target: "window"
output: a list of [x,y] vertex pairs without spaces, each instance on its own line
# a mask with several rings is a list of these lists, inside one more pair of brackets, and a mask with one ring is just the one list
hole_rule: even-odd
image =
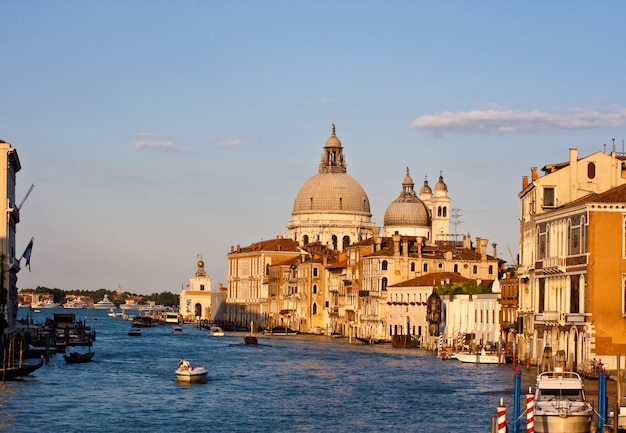
[[381,270],[387,270],[388,268],[388,263],[385,259],[383,262],[382,260],[381,266]]
[[543,207],[546,208],[552,208],[556,207],[556,194],[555,187],[544,187],[543,190]]
[[626,316],[626,275],[622,273],[622,317]]
[[386,291],[387,289],[387,278],[385,277],[386,278],[382,278],[381,283],[381,291]]
[[205,290],[205,286],[206,285],[202,284],[200,286],[200,291],[204,291]]
[[594,179],[596,174],[596,170],[595,163],[593,162],[589,162],[587,166],[587,175],[589,179]]
[[318,269],[317,267],[313,267],[312,271],[313,275],[313,277],[318,277]]
[[428,265],[429,264],[425,263],[423,265],[423,272],[428,272]]
[[539,282],[539,290],[538,309],[538,313],[542,313],[544,312],[545,304],[545,279],[540,277]]
[[338,240],[336,235],[333,235],[332,237],[332,241],[333,249],[336,250],[337,250]]
[[317,304],[315,303],[313,303],[312,308],[312,313],[313,315],[317,315]]
[[489,265],[488,270],[489,275],[493,275],[493,265]]
[[477,266],[478,265],[473,265],[473,266],[472,270],[473,274],[477,274],[478,273]]
[[454,272],[457,273],[459,272],[458,268],[458,264],[454,264]]
[[578,275],[572,275],[570,283],[570,313],[580,313],[580,291],[579,287],[580,283],[580,279]]
[[411,264],[410,268],[411,272],[415,272],[415,263],[411,263]]
[[318,291],[317,286],[318,285],[313,285],[313,286],[312,290],[313,294],[317,294]]

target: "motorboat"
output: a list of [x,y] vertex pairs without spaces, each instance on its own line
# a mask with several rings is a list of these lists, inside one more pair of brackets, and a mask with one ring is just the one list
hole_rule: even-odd
[[201,382],[206,381],[208,373],[207,369],[204,365],[196,364],[198,365],[193,365],[187,361],[181,360],[179,366],[175,372],[177,379],[182,382]]
[[109,297],[105,294],[103,299],[100,301],[95,303],[94,306],[95,309],[111,309],[116,307],[116,305],[107,298]]
[[119,317],[123,314],[117,312],[112,308],[110,308],[108,314],[109,317],[113,317],[114,318]]
[[180,326],[173,326],[172,329],[172,333],[175,334],[184,334],[183,328]]
[[506,358],[504,352],[500,353],[488,353],[483,349],[479,352],[470,353],[468,352],[458,352],[454,354],[449,355],[450,358],[455,358],[464,363],[492,364],[506,364]]
[[129,331],[128,334],[130,336],[141,336],[142,334],[142,333],[141,329],[135,326],[132,326]]
[[134,317],[132,321],[132,325],[138,327],[154,327],[156,324],[156,319],[152,317],[144,315],[138,315]]
[[574,372],[564,371],[562,367],[556,367],[554,371],[540,373],[537,378],[535,396],[534,421],[534,428],[536,433],[589,433],[591,428],[592,420],[594,413],[592,405],[585,398],[583,381],[580,375]]
[[69,349],[70,355],[63,355],[64,359],[65,359],[66,363],[83,363],[90,362],[95,354],[95,352],[91,352],[81,353],[77,352],[74,348],[70,346]]
[[252,321],[250,324],[250,328],[251,332],[248,334],[244,336],[244,341],[245,345],[256,345],[258,344],[258,340],[256,336],[254,334],[254,324]]
[[210,335],[213,336],[220,337],[218,336],[223,336],[225,335],[223,329],[217,326],[212,326],[210,329]]

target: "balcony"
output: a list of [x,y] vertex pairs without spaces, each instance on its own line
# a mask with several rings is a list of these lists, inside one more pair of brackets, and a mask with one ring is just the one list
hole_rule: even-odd
[[565,258],[557,257],[552,257],[543,259],[542,268],[545,274],[558,274],[566,272],[566,262]]

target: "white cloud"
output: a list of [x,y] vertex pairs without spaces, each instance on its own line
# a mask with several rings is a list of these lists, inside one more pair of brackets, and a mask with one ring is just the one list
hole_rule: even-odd
[[242,141],[238,139],[228,139],[230,140],[226,140],[219,142],[218,143],[219,146],[230,147],[238,146],[242,144]]
[[506,109],[497,109],[475,110],[464,112],[443,112],[432,115],[423,115],[414,120],[411,126],[415,128],[440,134],[447,132],[473,132],[494,133],[529,132],[551,130],[618,127],[626,125],[626,108],[615,105],[601,109],[591,109],[575,108],[548,113],[537,110],[525,111]]
[[135,148],[141,150],[160,150],[172,152],[180,152],[181,150],[174,142],[170,141],[148,140],[140,141],[135,142]]
[[319,98],[307,100],[307,104],[324,104],[333,103],[334,101],[334,99],[323,97],[321,97]]

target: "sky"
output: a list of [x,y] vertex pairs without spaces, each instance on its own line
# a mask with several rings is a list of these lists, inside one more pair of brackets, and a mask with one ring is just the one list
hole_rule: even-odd
[[319,160],[333,123],[344,149],[348,172],[363,186],[370,200],[373,222],[382,227],[386,207],[398,197],[407,166],[418,190],[426,178],[432,188],[442,174],[452,203],[461,215],[451,232],[485,238],[496,244],[498,257],[511,263],[519,248],[519,191],[531,168],[568,160],[570,148],[577,148],[581,157],[597,152],[623,151],[626,137],[626,86],[625,1],[344,1],[56,0],[0,0],[2,22],[0,84],[0,138],[16,148],[23,169],[17,175],[17,203],[34,187],[21,208],[16,250],[20,253],[34,236],[30,271],[23,266],[17,278],[20,290],[40,286],[70,290],[122,289],[135,294],[178,293],[196,271],[197,257],[203,257],[214,291],[219,283],[227,285],[227,256],[232,246],[245,246],[286,233],[295,198],[301,186],[318,171]]

